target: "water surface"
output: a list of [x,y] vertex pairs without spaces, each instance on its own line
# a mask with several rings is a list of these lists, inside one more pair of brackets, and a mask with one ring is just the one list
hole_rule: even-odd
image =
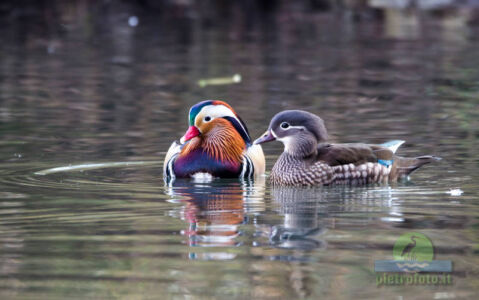
[[[448,19],[398,15],[418,21],[401,23],[401,18],[357,22],[333,13],[314,14],[293,10],[251,19],[238,13],[217,22],[181,14],[158,18],[143,12],[138,27],[128,26],[129,10],[90,15],[77,7],[77,15],[63,6],[61,23],[45,24],[42,16],[24,19],[2,19],[0,57],[0,298],[11,298],[261,298],[288,299],[299,298],[474,298],[478,288],[479,146],[479,28]],[[394,139],[407,140],[398,153],[407,156],[432,154],[444,157],[440,163],[424,167],[407,182],[380,186],[305,188],[272,188],[265,178],[256,181],[218,180],[208,183],[179,180],[169,187],[162,180],[162,159],[171,142],[186,131],[188,108],[200,100],[213,98],[227,100],[245,120],[254,139],[264,132],[272,115],[284,109],[300,108],[319,114],[325,121],[332,141],[379,143]],[[435,247],[435,259],[454,261],[452,286],[377,287],[374,260],[392,259],[392,248],[399,235],[413,230],[427,235]],[[82,164],[100,164],[115,162],[147,162],[113,167],[64,171],[43,175],[35,173],[45,169]],[[197,80],[231,76],[241,74],[241,83],[200,87]],[[264,145],[268,171],[282,150],[280,143]],[[463,195],[450,195],[450,189],[462,189]]]

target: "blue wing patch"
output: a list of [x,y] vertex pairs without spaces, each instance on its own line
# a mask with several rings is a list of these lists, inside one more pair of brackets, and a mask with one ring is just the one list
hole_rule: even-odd
[[388,167],[392,166],[393,162],[393,160],[383,160],[379,159],[378,162],[378,163],[387,167]]

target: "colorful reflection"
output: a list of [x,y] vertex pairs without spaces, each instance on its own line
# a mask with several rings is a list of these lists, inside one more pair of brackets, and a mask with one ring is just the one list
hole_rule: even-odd
[[[180,233],[187,237],[187,244],[192,247],[233,247],[242,245],[239,239],[242,233],[239,226],[248,222],[247,213],[260,209],[264,206],[262,199],[264,193],[265,183],[264,177],[254,181],[241,181],[235,180],[227,181],[197,182],[190,180],[176,180],[169,188],[169,193],[173,198],[173,200],[184,204],[179,215],[189,226]],[[203,253],[203,258],[210,258],[221,259],[228,258],[232,255],[213,253],[209,252],[208,254]],[[193,259],[198,258],[198,254],[194,253],[189,256]]]

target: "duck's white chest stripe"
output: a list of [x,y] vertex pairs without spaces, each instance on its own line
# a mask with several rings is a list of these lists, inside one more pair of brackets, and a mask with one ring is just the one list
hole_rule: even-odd
[[251,160],[248,156],[244,155],[243,158],[243,166],[242,171],[240,175],[241,178],[248,177],[248,178],[252,176],[254,173],[254,165]]
[[252,177],[254,174],[254,165],[252,161],[249,157],[247,157],[249,165],[249,172],[248,177]]
[[166,170],[165,171],[167,177],[171,177],[172,179],[176,177],[174,173],[173,166],[173,164],[179,154],[178,153],[174,155],[173,155],[169,161],[168,161]]

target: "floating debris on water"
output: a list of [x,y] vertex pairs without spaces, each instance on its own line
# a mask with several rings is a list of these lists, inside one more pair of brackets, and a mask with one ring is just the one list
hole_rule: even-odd
[[445,193],[452,195],[450,196],[461,196],[464,192],[460,189],[450,189],[450,190]]
[[14,141],[0,141],[0,145],[22,145],[27,143],[24,141],[18,141],[12,140]]
[[130,16],[128,20],[128,22],[129,26],[134,27],[138,26],[139,20],[137,16]]
[[67,172],[91,170],[104,168],[127,167],[132,166],[161,164],[161,161],[139,161],[137,162],[119,162],[97,163],[73,165],[58,167],[38,171],[33,174],[38,175],[45,175],[63,172]]
[[225,77],[212,78],[206,79],[202,79],[198,81],[198,85],[201,87],[205,87],[209,85],[223,85],[239,83],[241,82],[242,78],[240,74],[234,74],[233,76]]

